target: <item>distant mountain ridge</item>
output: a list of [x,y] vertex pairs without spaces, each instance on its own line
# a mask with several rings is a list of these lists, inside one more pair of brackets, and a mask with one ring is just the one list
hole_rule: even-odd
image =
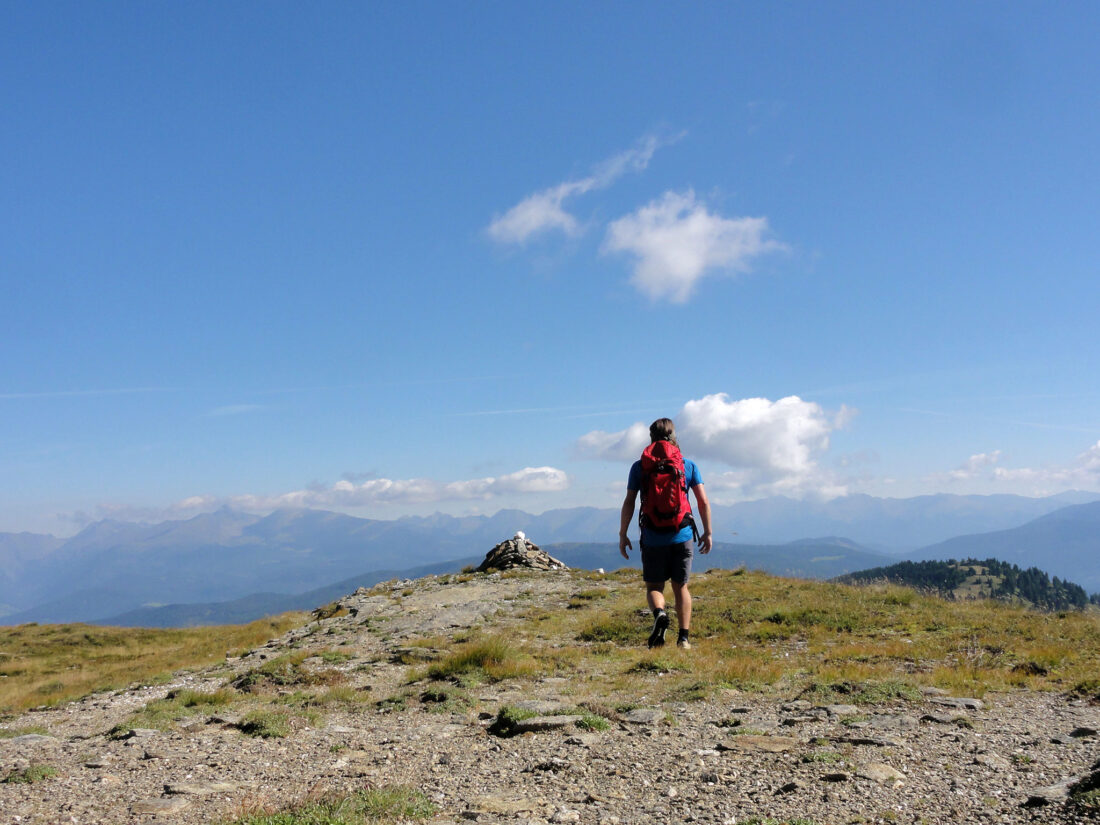
[[1091,593],[1100,592],[1100,501],[1062,508],[1015,528],[974,535],[963,535],[923,548],[908,556],[913,561],[993,557],[1025,567],[1037,567],[1049,573],[1078,583]]
[[[457,573],[465,567],[478,564],[485,558],[483,554],[409,569],[372,571],[304,593],[257,593],[225,602],[178,604],[143,608],[94,620],[95,624],[135,627],[176,627],[212,624],[244,623],[264,616],[290,611],[312,609],[360,587],[395,578],[413,579],[432,574]],[[834,539],[819,544],[802,542],[780,545],[717,544],[709,555],[696,554],[694,570],[706,570],[716,568],[734,569],[742,566],[779,575],[802,578],[825,579],[869,565],[882,563],[891,557],[868,551],[845,539]],[[632,551],[630,560],[623,560],[615,542],[543,545],[542,549],[574,568],[599,569],[640,568],[640,556]]]
[[[520,528],[541,545],[605,543],[618,533],[619,510],[579,507],[534,514],[505,509],[491,516],[459,517],[440,514],[391,520],[365,519],[319,510],[278,510],[263,516],[224,509],[182,520],[143,524],[106,520],[92,524],[69,539],[29,534],[0,534],[0,618],[4,623],[94,621],[156,605],[222,603],[266,593],[307,592],[372,571],[399,570],[481,555]],[[875,553],[882,550],[940,542],[961,534],[1015,528],[1079,499],[1100,500],[1100,493],[1068,493],[1039,500],[1016,496],[928,496],[909,499],[882,499],[859,495],[826,502],[797,501],[780,497],[714,508],[715,539],[724,546],[734,539],[744,547],[769,547],[767,554],[779,559],[775,546],[791,542],[821,545],[835,542],[805,536],[846,536],[838,555],[853,552]],[[1093,579],[1097,555],[1093,553],[1085,573],[1070,572],[1029,559],[1010,559],[1028,566],[1033,564],[1096,589]],[[817,575],[807,571],[803,561],[793,561],[788,575]],[[956,555],[1004,556],[996,552],[956,552]],[[877,558],[868,558],[865,567],[882,564]],[[836,547],[818,556],[838,556]]]

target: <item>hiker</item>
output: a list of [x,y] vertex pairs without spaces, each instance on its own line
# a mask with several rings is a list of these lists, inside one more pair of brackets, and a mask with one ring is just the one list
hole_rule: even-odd
[[[695,542],[703,554],[709,553],[712,546],[711,515],[701,476],[696,463],[682,457],[676,439],[673,421],[662,417],[650,425],[651,443],[630,469],[626,496],[622,506],[619,539],[620,554],[629,560],[628,549],[633,549],[627,532],[635,510],[635,502],[640,490],[642,497],[639,519],[641,556],[648,603],[654,615],[654,623],[648,642],[650,648],[664,645],[669,619],[665,609],[664,586],[670,579],[679,623],[677,647],[690,650],[691,595],[687,586]],[[700,535],[691,513],[688,490],[694,493],[703,530]]]

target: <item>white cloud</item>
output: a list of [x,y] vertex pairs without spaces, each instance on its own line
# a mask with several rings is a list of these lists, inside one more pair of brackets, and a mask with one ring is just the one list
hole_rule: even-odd
[[985,453],[974,454],[962,465],[946,474],[948,481],[966,481],[981,475],[988,469],[997,464],[1000,459],[1001,453],[1000,449]]
[[631,283],[651,299],[668,298],[675,302],[685,302],[691,295],[698,280],[710,271],[742,272],[747,270],[751,260],[762,254],[785,248],[782,244],[767,238],[768,226],[766,218],[743,217],[725,218],[710,212],[704,204],[697,201],[693,190],[683,193],[667,192],[660,198],[609,224],[603,247],[606,252],[625,252],[636,257]]
[[1070,464],[1063,466],[1051,466],[1040,468],[1012,468],[996,467],[993,471],[993,480],[1000,482],[1013,482],[1027,484],[1035,494],[1042,494],[1054,490],[1078,487],[1083,488],[1094,488],[1100,485],[1100,440],[1077,456]]
[[563,204],[569,198],[608,186],[627,172],[644,170],[661,142],[654,135],[641,140],[637,147],[621,153],[598,165],[591,175],[577,180],[564,182],[528,196],[503,214],[494,217],[486,230],[490,238],[501,243],[522,244],[535,235],[558,229],[568,235],[580,233],[580,225],[576,218],[564,209]]
[[[498,497],[519,494],[555,493],[569,489],[570,479],[565,472],[552,466],[526,468],[501,476],[446,482],[423,478],[402,480],[374,478],[359,483],[345,479],[330,485],[319,485],[275,495],[243,494],[225,497],[198,495],[183,499],[163,508],[104,505],[97,507],[98,516],[143,521],[157,521],[191,516],[225,506],[248,511],[265,511],[284,508],[355,508],[383,505],[430,504],[452,501],[487,501]],[[93,520],[87,513],[80,513],[78,517],[85,522]]]
[[1049,495],[1069,489],[1100,489],[1100,440],[1079,454],[1067,464],[1051,464],[1040,467],[1002,467],[1003,453],[999,450],[971,455],[962,465],[952,470],[929,476],[928,480],[935,482],[970,483],[971,489],[990,489],[987,485],[995,485],[1002,490],[1008,489],[1021,494],[1039,496]]
[[649,443],[649,430],[647,425],[638,422],[623,431],[612,433],[598,430],[590,432],[578,439],[574,446],[574,452],[578,457],[618,461],[635,460]]
[[[831,473],[819,466],[818,459],[828,448],[830,434],[852,417],[854,411],[844,407],[832,417],[817,404],[792,396],[774,401],[763,398],[732,400],[723,392],[687,402],[675,417],[678,440],[688,458],[717,461],[733,469],[724,473],[706,473],[703,480],[712,488],[726,491],[738,499],[778,494],[800,497],[807,494],[833,498],[848,491]],[[638,422],[620,432],[593,431],[579,438],[574,446],[576,453],[583,457],[617,461],[635,459],[648,442],[648,425]]]
[[485,500],[508,494],[557,492],[569,488],[569,478],[563,470],[545,467],[527,468],[502,476],[450,482],[441,482],[430,479],[393,480],[384,478],[372,479],[358,483],[343,479],[328,487],[300,490],[273,496],[240,495],[229,498],[227,504],[244,509],[272,509],[284,507],[361,507],[379,504],[413,504],[476,499]]

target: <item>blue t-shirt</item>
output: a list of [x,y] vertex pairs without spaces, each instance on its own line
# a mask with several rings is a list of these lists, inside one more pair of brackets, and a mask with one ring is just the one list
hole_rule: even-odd
[[[656,532],[641,526],[641,541],[648,546],[662,546],[689,541],[693,539],[693,533],[690,526],[686,526],[677,532],[671,533]],[[689,490],[703,483],[698,467],[693,461],[685,458],[684,463],[685,480]],[[641,491],[642,477],[641,461],[637,460],[631,467],[628,479],[628,491]]]

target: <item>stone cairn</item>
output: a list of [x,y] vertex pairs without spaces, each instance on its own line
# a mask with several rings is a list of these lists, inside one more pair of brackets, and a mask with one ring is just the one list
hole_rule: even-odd
[[476,571],[485,572],[492,570],[505,570],[515,568],[531,568],[541,570],[563,570],[568,568],[564,563],[552,557],[526,538],[521,530],[511,539],[503,541],[490,550]]

